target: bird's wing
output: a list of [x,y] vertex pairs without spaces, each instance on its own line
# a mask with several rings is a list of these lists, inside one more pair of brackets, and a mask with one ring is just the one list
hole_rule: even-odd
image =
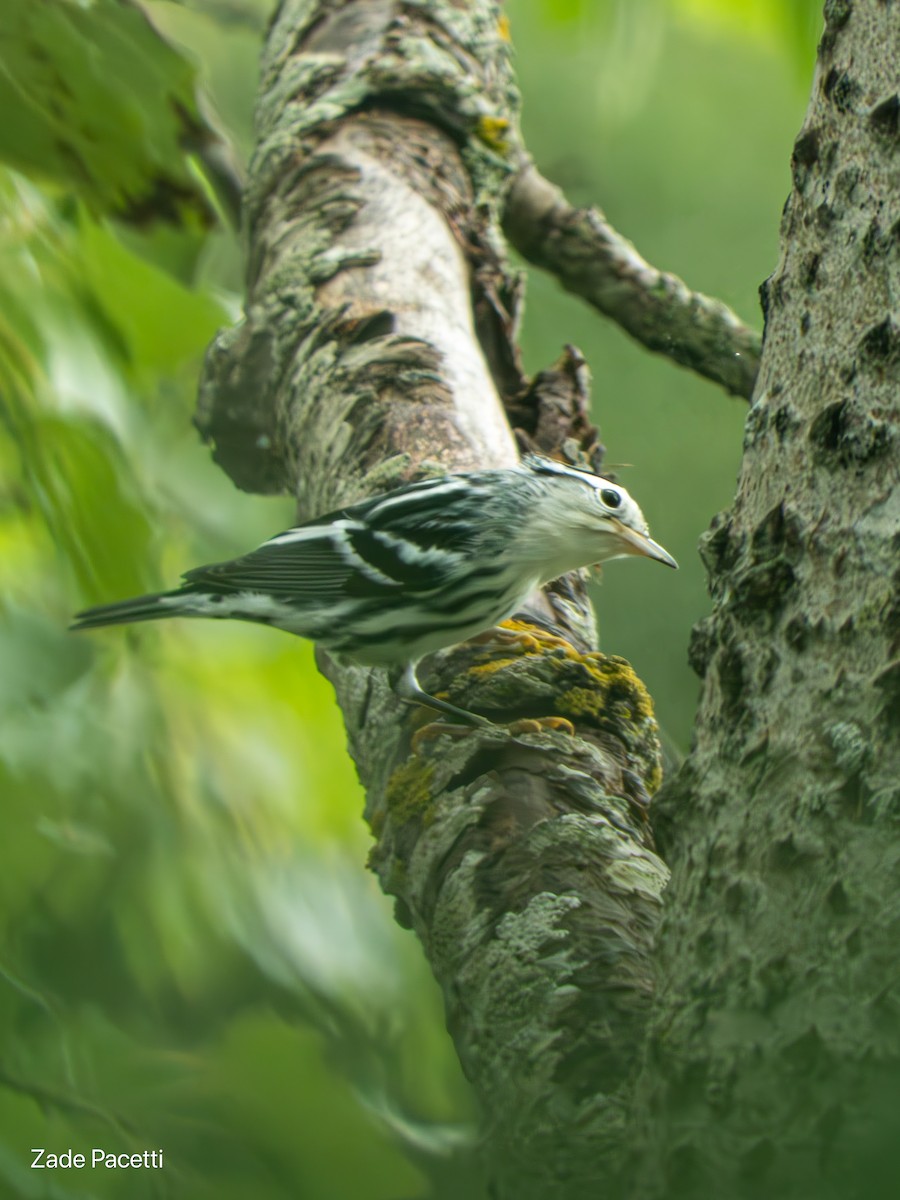
[[457,556],[424,548],[390,531],[375,529],[361,521],[339,516],[325,523],[312,523],[281,533],[250,553],[237,559],[193,569],[183,576],[187,590],[224,594],[255,592],[313,602],[350,598],[378,600],[401,590],[419,592],[441,587]]
[[249,554],[227,562],[197,568],[184,575],[186,588],[223,594],[257,592],[315,602],[347,597],[379,599],[403,589],[408,594],[438,590],[456,573],[472,549],[474,531],[486,493],[473,474],[467,480],[450,476],[421,481],[381,496],[368,499],[279,534]]
[[472,473],[465,477],[448,476],[422,481],[364,503],[350,512],[359,512],[369,529],[407,542],[413,548],[425,554],[431,551],[450,554],[464,554],[472,548],[475,532],[483,522],[483,508],[491,492],[482,482],[487,477],[479,473]]

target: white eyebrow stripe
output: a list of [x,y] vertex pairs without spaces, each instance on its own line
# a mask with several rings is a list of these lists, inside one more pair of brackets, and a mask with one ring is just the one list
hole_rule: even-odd
[[538,474],[556,474],[576,479],[590,486],[597,487],[606,485],[609,481],[600,476],[595,475],[591,472],[572,467],[554,460],[539,458],[536,464],[530,465],[527,459],[523,461],[523,466],[528,466]]

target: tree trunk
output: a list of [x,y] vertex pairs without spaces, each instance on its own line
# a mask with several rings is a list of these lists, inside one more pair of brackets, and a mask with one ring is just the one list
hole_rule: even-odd
[[[578,737],[503,727],[411,743],[412,726],[376,673],[321,664],[335,684],[368,800],[375,870],[420,938],[446,997],[448,1026],[483,1107],[493,1197],[667,1196],[872,1196],[860,1182],[899,1165],[887,1132],[898,1124],[897,917],[889,885],[897,877],[898,744],[897,472],[899,333],[887,306],[898,293],[898,12],[880,0],[830,2],[810,116],[795,149],[795,188],[785,215],[783,261],[769,285],[766,337],[737,499],[704,542],[715,608],[691,643],[705,685],[694,753],[667,789],[656,820],[675,870],[663,932],[657,937],[666,875],[647,822],[648,801],[660,778],[651,702],[625,662],[596,654],[581,581],[566,580],[530,605],[528,628],[565,634],[569,649],[539,638],[520,654],[471,645],[434,657],[429,685],[505,719],[555,713],[575,720]],[[597,465],[601,451],[587,417],[583,366],[574,350],[531,384],[522,377],[515,342],[519,284],[506,262],[500,217],[520,242],[545,258],[560,237],[573,283],[594,302],[615,309],[617,289],[578,267],[577,243],[606,249],[613,273],[629,262],[625,325],[652,346],[667,343],[654,322],[690,341],[684,313],[695,307],[703,334],[674,355],[739,391],[751,386],[754,339],[727,311],[666,277],[677,320],[659,317],[659,274],[527,173],[503,18],[492,0],[282,0],[268,35],[246,212],[250,251],[247,318],[212,348],[197,421],[240,487],[294,491],[303,517],[426,472],[512,462],[518,438],[549,452],[564,445]],[[729,345],[752,357],[737,375],[727,367]]]
[[898,600],[900,393],[900,153],[898,85],[900,9],[881,0],[829,3],[808,115],[793,152],[793,189],[783,215],[781,262],[763,290],[766,322],[761,369],[746,429],[744,457],[734,506],[715,521],[703,544],[714,611],[694,632],[691,660],[705,679],[693,753],[655,807],[657,832],[673,871],[659,943],[660,987],[637,1110],[646,1105],[641,1194],[660,1196],[872,1197],[897,1193],[900,1170],[900,869],[900,606]]

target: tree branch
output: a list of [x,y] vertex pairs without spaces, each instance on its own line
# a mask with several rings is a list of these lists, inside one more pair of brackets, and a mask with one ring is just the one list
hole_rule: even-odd
[[[242,487],[293,490],[303,517],[433,469],[455,470],[514,462],[517,450],[501,404],[511,403],[523,435],[547,450],[566,440],[595,458],[600,450],[585,416],[582,360],[572,351],[530,388],[521,373],[515,339],[520,283],[505,261],[498,217],[511,171],[493,132],[515,122],[517,99],[498,7],[488,0],[416,2],[283,0],[268,33],[246,205],[250,241],[249,292],[244,322],[220,335],[209,353],[197,419],[221,463]],[[486,1114],[497,1197],[577,1196],[610,1171],[652,989],[651,949],[667,872],[653,850],[646,810],[661,773],[650,699],[626,662],[595,653],[582,581],[572,577],[534,600],[530,619],[569,638],[569,646],[532,639],[517,651],[472,643],[432,658],[426,683],[506,721],[552,713],[571,717],[580,735],[489,729],[411,744],[416,714],[399,706],[379,672],[340,666],[320,655],[344,711],[350,747],[367,791],[367,817],[377,840],[371,858],[403,921],[415,929],[443,988],[454,1042]]]
[[568,291],[582,297],[649,349],[658,352],[720,384],[731,394],[751,398],[761,350],[761,336],[743,323],[723,302],[692,291],[678,276],[661,272],[646,262],[629,242],[613,229],[598,208],[574,209],[559,188],[545,179],[527,157],[510,188],[503,219],[504,229],[511,242],[528,261],[554,274]]

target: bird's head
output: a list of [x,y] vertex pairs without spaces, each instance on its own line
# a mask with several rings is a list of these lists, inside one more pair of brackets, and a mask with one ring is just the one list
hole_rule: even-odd
[[557,574],[618,557],[633,555],[647,557],[677,569],[677,562],[664,548],[649,537],[648,526],[638,505],[625,488],[602,477],[537,456],[528,456],[519,467],[532,477],[538,500],[528,536],[555,548],[551,568],[555,571],[562,561],[567,562]]

